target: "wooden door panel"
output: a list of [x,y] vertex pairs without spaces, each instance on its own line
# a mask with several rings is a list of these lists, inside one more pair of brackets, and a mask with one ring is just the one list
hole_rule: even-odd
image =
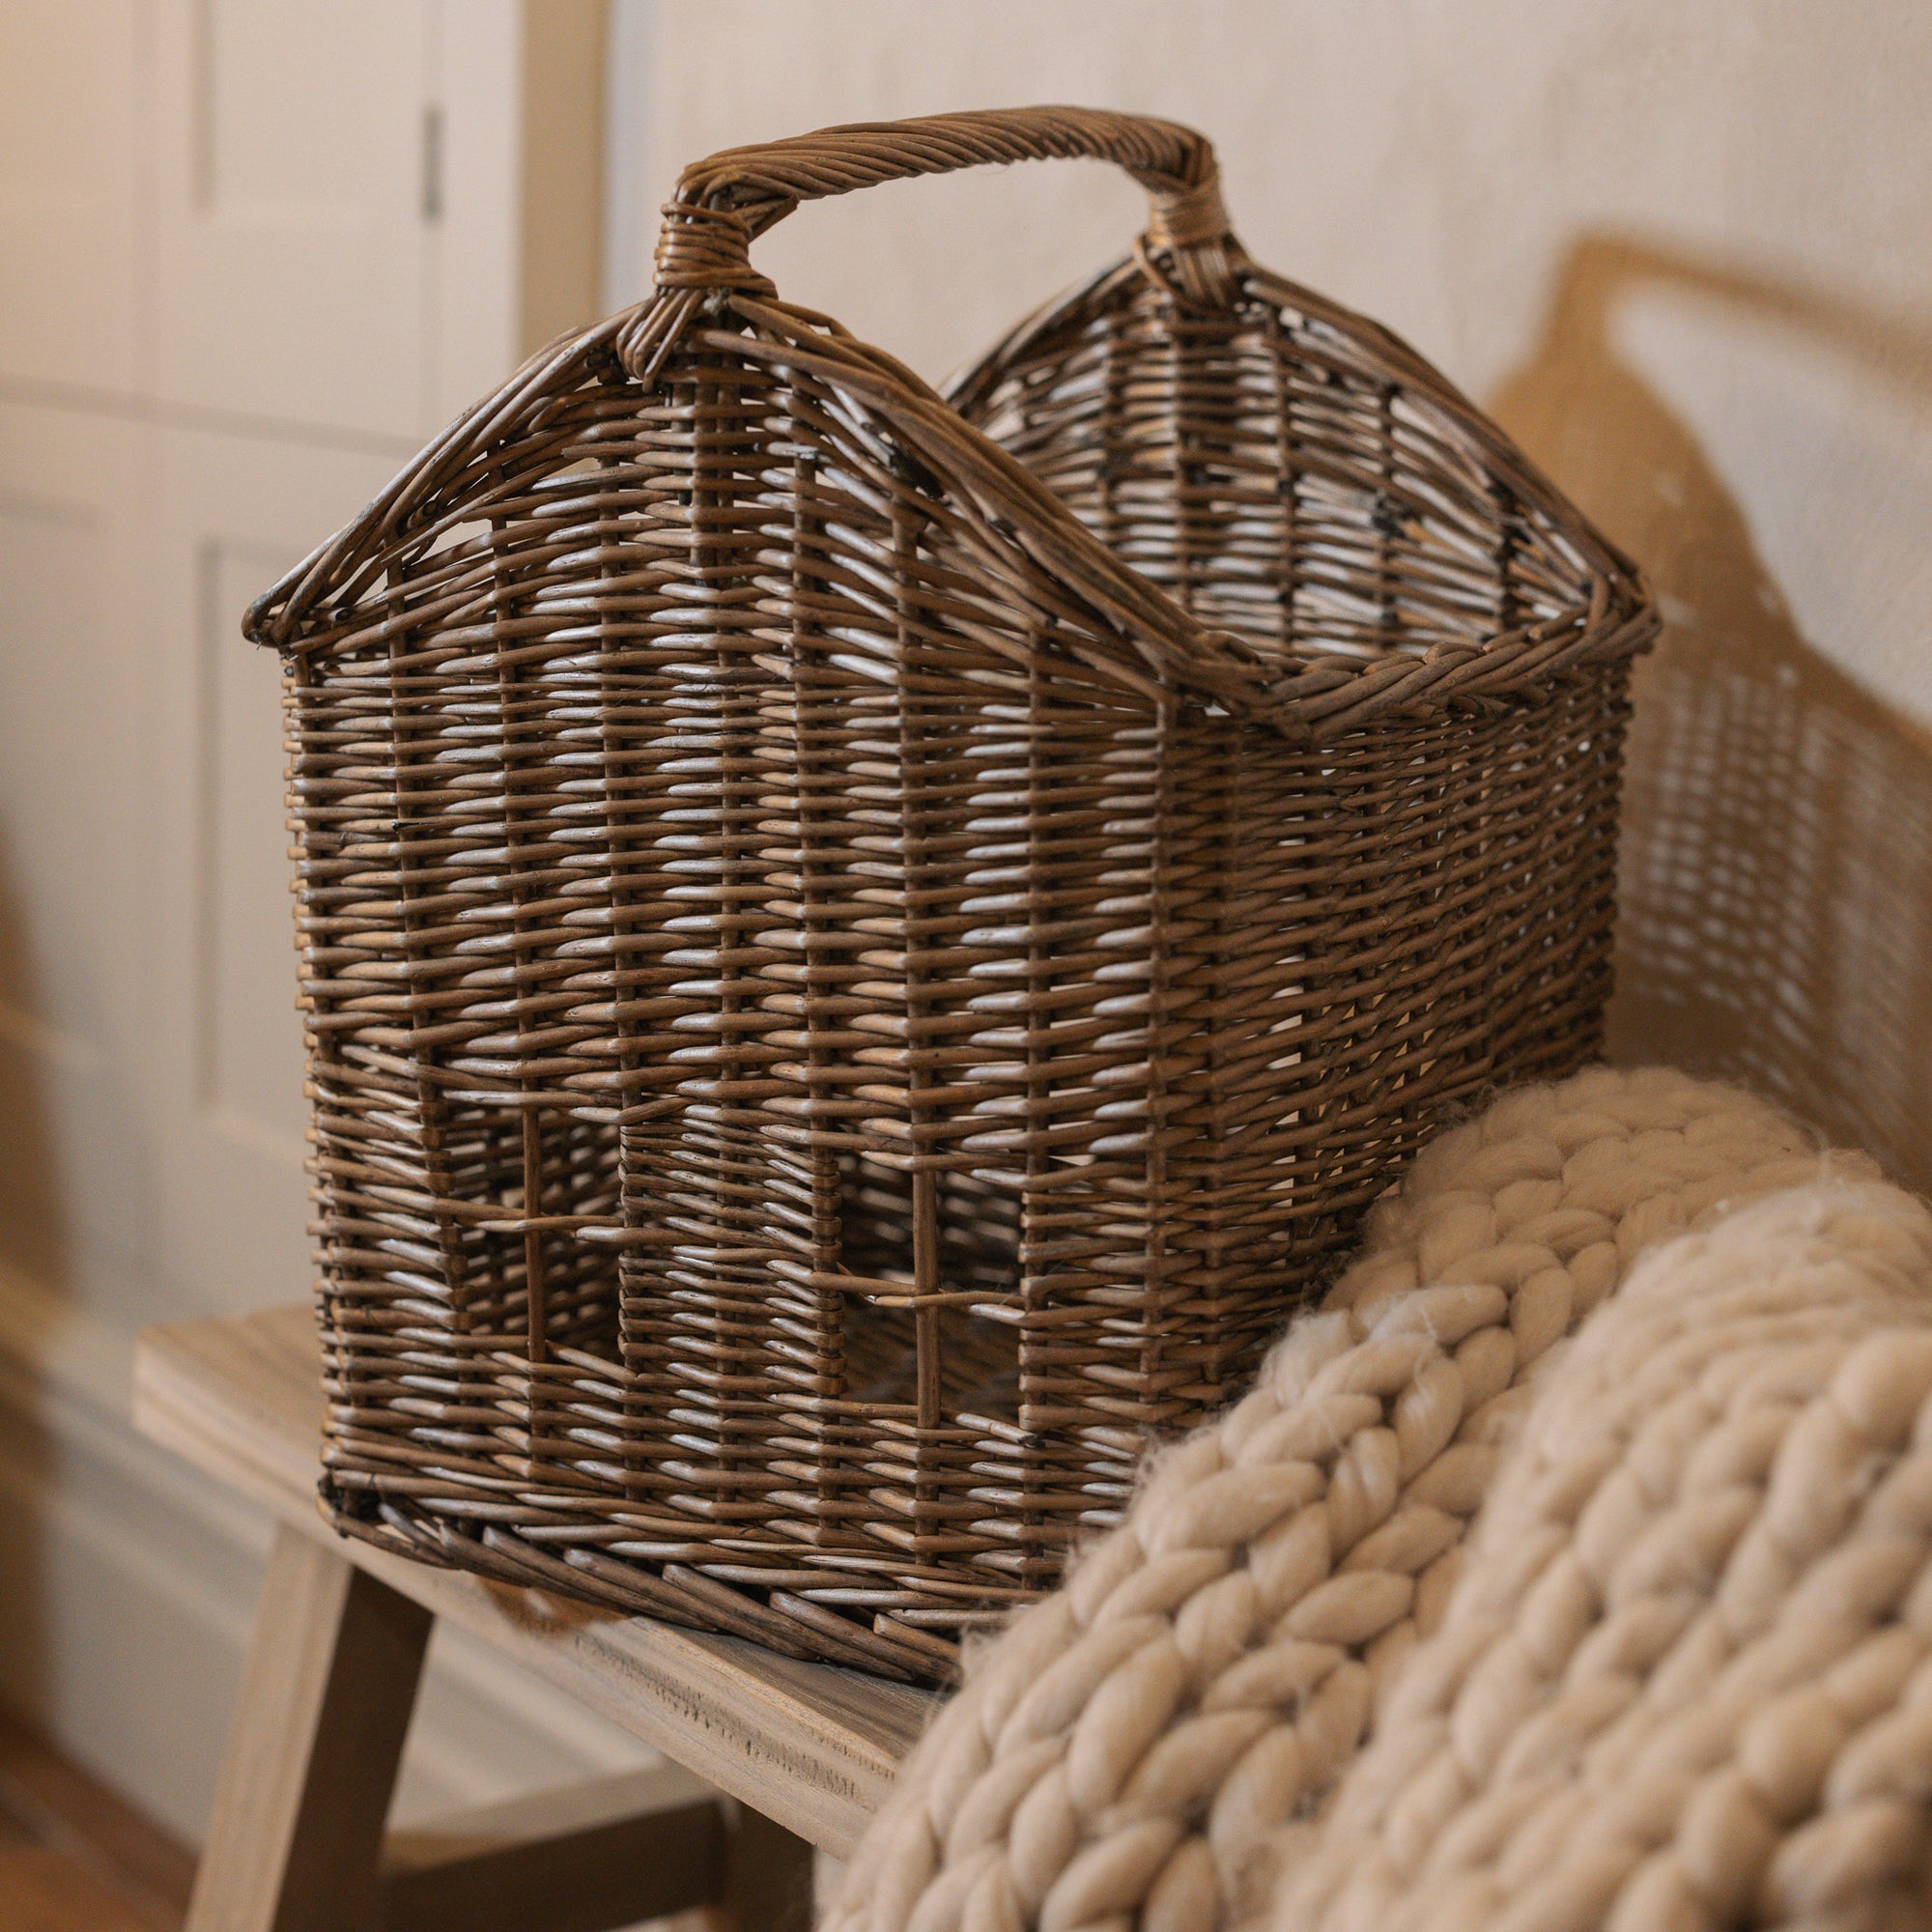
[[201,545],[196,637],[201,726],[195,861],[200,874],[194,974],[197,1099],[211,1129],[250,1142],[284,1167],[298,1163],[305,1122],[301,1042],[293,1005],[289,845],[281,800],[284,778],[279,663],[274,653],[244,644],[236,616],[293,561],[285,548],[208,532]]
[[156,51],[156,382],[160,399],[348,430],[405,435],[420,432],[431,373],[427,366],[430,267],[426,243],[425,159],[437,8],[428,0],[160,0]]
[[144,255],[140,226],[146,100],[140,74],[147,35],[145,0],[62,0],[60,5],[14,4],[0,10],[0,376],[129,393],[142,382],[140,300]]
[[154,1185],[130,1094],[143,974],[135,895],[141,869],[140,515],[145,432],[57,410],[0,403],[0,1259],[60,1292],[107,1276],[124,1288],[143,1258]]
[[153,794],[156,917],[152,956],[152,1132],[161,1182],[160,1235],[171,1300],[181,1307],[236,1309],[301,1293],[308,1280],[302,1143],[305,1122],[276,656],[242,639],[239,624],[249,601],[385,483],[394,459],[235,436],[173,430],[158,433],[156,540],[158,612],[150,717],[162,752]]

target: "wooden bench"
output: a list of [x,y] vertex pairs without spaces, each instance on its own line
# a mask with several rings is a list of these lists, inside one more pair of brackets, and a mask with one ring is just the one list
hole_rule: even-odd
[[[846,1855],[932,1710],[933,1695],[839,1668],[793,1661],[734,1638],[698,1634],[408,1561],[331,1532],[315,1502],[322,1409],[319,1345],[305,1306],[149,1329],[136,1358],[135,1416],[145,1434],[277,1515],[276,1540],[188,1920],[192,1932],[596,1932],[701,1904],[724,1904],[746,1931],[805,1923],[812,1849]],[[556,1685],[662,1752],[666,1768],[454,1820],[428,1833],[388,1833],[385,1821],[433,1619],[444,1618]]]

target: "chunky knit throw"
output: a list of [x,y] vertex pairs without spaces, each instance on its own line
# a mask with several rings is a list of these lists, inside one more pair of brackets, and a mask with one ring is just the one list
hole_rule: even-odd
[[1847,1927],[1932,1924],[1932,1218],[1854,1156],[1822,1156],[1768,1104],[1676,1073],[1597,1071],[1515,1094],[1436,1141],[1370,1218],[1363,1251],[1319,1310],[1294,1321],[1241,1403],[1158,1460],[1123,1524],[1083,1555],[1064,1586],[979,1652],[846,1871],[831,1932],[1209,1931],[1243,1922],[1270,1932],[1577,1932],[1780,1924]]

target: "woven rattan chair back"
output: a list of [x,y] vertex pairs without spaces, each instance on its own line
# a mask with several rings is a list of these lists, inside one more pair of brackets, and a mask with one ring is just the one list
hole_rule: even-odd
[[[412,1551],[881,1669],[944,1679],[958,1633],[1049,1585],[1073,1536],[1115,1519],[1149,1441],[1222,1402],[1432,1124],[1492,1084],[1568,1069],[1592,1051],[1607,982],[1616,797],[1628,663],[1653,626],[1636,576],[1432,369],[1378,328],[1253,268],[1229,232],[1207,142],[1172,124],[1057,107],[839,129],[718,156],[687,171],[667,212],[654,294],[638,308],[555,342],[435,442],[363,517],[261,600],[248,630],[285,654],[329,1419],[325,1494],[343,1528]],[[774,294],[747,248],[801,200],[982,162],[1081,155],[1120,163],[1151,191],[1152,218],[1132,257],[1017,332],[946,403],[888,357]]]

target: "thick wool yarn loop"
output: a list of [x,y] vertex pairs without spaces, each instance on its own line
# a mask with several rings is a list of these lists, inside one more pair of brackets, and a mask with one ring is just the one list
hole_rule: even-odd
[[[837,1932],[1205,1932],[1268,1912],[1278,1889],[1341,1925],[1372,1924],[1423,1859],[1477,1861],[1493,1845],[1536,1872],[1536,1846],[1510,1835],[1515,1811],[1459,1828],[1482,1776],[1542,1764],[1555,1746],[1518,1736],[1596,1614],[1576,1565],[1596,1562],[1644,1607],[1610,1620],[1582,1697],[1621,1695],[1645,1643],[1659,1656],[1683,1634],[1644,1622],[1654,1594],[1705,1574],[1738,1534],[1739,1484],[1763,1418],[1701,1454],[1715,1472],[1659,1533],[1609,1475],[1567,1562],[1560,1523],[1497,1555],[1484,1543],[1491,1619],[1510,1621],[1515,1647],[1442,1654],[1468,1529],[1564,1341],[1625,1277],[1637,1254],[1736,1204],[1819,1179],[1826,1167],[1801,1131],[1766,1103],[1674,1072],[1592,1070],[1556,1086],[1519,1091],[1431,1145],[1370,1217],[1363,1251],[1319,1310],[1294,1321],[1241,1402],[1158,1461],[1124,1521],[1073,1566],[1065,1585],[979,1652],[852,1861],[827,1924]],[[1345,1807],[1349,1833],[1389,1841],[1378,1880],[1322,1861],[1313,1841],[1323,1803],[1360,1749],[1378,1701],[1400,1687]],[[1722,1837],[1730,1786],[1698,1787],[1705,1840]],[[1856,1477],[1861,1453],[1820,1425],[1814,1457]],[[1884,1837],[1892,1814],[1866,1809],[1851,1827]],[[1649,1844],[1634,1814],[1618,1846]],[[1546,1514],[1571,1499],[1531,1488]],[[1420,1640],[1430,1676],[1404,1668]],[[1881,1590],[1862,1571],[1839,1591]],[[1839,1156],[1845,1185],[1867,1169]]]
[[1647,1257],[1544,1384],[1470,1539],[1468,1570],[1438,1634],[1419,1648],[1391,1692],[1374,1740],[1352,1765],[1267,1915],[1275,1932],[1680,1932],[1744,1925],[1921,1928],[1932,1922],[1932,1215],[1894,1189],[1869,1184],[1809,1187],[1771,1198]]

